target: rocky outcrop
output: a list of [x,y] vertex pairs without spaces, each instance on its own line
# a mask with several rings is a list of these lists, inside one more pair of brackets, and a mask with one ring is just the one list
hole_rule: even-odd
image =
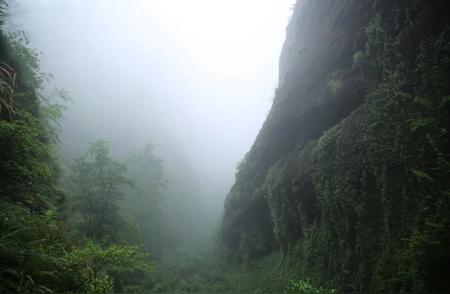
[[226,200],[222,229],[223,245],[228,249],[229,257],[243,262],[259,258],[277,250],[293,255],[302,270],[297,274],[311,277],[314,281],[344,290],[373,291],[411,290],[448,291],[450,274],[450,217],[449,200],[450,186],[449,125],[450,91],[450,6],[449,1],[351,0],[304,0],[297,3],[287,30],[286,40],[281,54],[279,83],[272,108],[253,146],[239,166],[235,183]]

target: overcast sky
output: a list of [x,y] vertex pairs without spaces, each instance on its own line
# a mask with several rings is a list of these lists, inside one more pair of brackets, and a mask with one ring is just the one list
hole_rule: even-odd
[[76,143],[102,138],[111,141],[114,151],[128,150],[150,141],[168,164],[183,162],[198,180],[205,196],[222,201],[234,179],[236,164],[250,148],[269,110],[277,82],[278,60],[292,6],[294,0],[53,0],[13,0],[11,4],[10,28],[25,30],[31,38],[32,46],[42,52],[42,70],[55,76],[55,85],[69,91],[74,101],[70,105],[63,124],[62,145],[69,150]]

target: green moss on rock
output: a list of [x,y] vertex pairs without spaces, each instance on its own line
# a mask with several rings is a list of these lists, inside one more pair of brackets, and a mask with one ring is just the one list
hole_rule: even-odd
[[[278,286],[295,277],[310,278],[313,284],[346,291],[450,291],[450,209],[449,205],[450,185],[450,149],[448,128],[450,121],[450,24],[443,11],[450,11],[447,1],[376,1],[370,4],[370,12],[353,22],[344,17],[359,17],[355,14],[367,1],[347,1],[333,8],[341,17],[339,25],[333,31],[358,36],[344,40],[336,52],[340,57],[333,62],[315,64],[326,69],[313,80],[291,64],[291,75],[281,83],[272,110],[252,149],[241,166],[234,186],[227,200],[223,231],[224,243],[235,258],[248,241],[241,236],[252,235],[265,250],[259,251],[279,255],[282,262],[245,270],[256,276],[270,267],[279,269],[261,279],[279,281]],[[290,26],[304,25],[312,20],[307,12],[328,14],[333,7],[310,1],[298,3]],[[294,63],[319,60],[327,52],[318,50],[316,55],[304,53],[302,58],[284,53],[284,67],[290,55]],[[248,247],[247,265],[261,257],[251,257],[254,244]],[[330,81],[342,81],[337,91],[330,90]],[[313,115],[321,116],[322,122],[312,119]],[[229,243],[232,231],[239,231]],[[304,70],[312,70],[312,66],[304,66]],[[288,39],[289,47],[296,42]]]

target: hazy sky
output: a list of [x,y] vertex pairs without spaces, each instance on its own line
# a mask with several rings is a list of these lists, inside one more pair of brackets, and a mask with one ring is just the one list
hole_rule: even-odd
[[69,91],[74,101],[66,115],[63,126],[62,145],[69,149],[76,143],[94,139],[110,140],[117,153],[150,142],[167,163],[174,165],[182,161],[198,180],[205,196],[222,201],[234,178],[236,164],[247,152],[256,136],[270,107],[277,81],[278,61],[293,0],[57,0],[13,0],[11,4],[10,28],[25,30],[31,38],[32,46],[43,52],[42,69],[55,75],[55,85]]

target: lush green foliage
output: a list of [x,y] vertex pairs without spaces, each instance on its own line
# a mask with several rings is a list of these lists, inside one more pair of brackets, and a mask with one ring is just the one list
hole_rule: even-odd
[[74,196],[76,203],[76,211],[80,213],[82,217],[81,230],[83,235],[103,243],[108,243],[120,241],[119,234],[123,228],[122,221],[119,214],[119,201],[123,196],[123,190],[125,185],[131,185],[131,183],[126,177],[126,167],[110,157],[108,148],[105,142],[97,142],[92,144],[86,154],[82,157],[76,160],[73,169]]
[[[27,47],[27,39],[23,33],[6,35],[1,31],[0,39],[0,127],[0,292],[39,293],[68,292],[98,292],[123,291],[128,284],[137,284],[133,279],[144,276],[153,270],[153,265],[149,262],[148,257],[138,246],[111,244],[119,227],[115,227],[119,212],[117,202],[121,196],[121,187],[130,182],[125,178],[126,168],[108,156],[108,150],[103,143],[95,143],[85,156],[76,162],[73,177],[75,185],[79,190],[73,196],[70,190],[64,195],[58,185],[59,172],[56,151],[58,123],[64,107],[53,103],[55,97],[47,97],[42,94],[48,77],[40,72],[38,55]],[[69,215],[82,215],[84,219],[78,231],[82,232],[75,241],[69,232],[73,227],[66,224]],[[62,211],[66,197],[79,200],[75,209]],[[67,93],[56,89],[55,94],[66,101]],[[4,16],[5,2],[0,0],[0,15]],[[109,244],[94,243],[90,238],[104,242]]]
[[[341,43],[327,43],[331,47],[338,46],[340,55],[335,62],[324,62],[332,59],[319,48],[308,56],[316,62],[326,64],[313,80],[315,69],[299,62],[300,58],[291,54],[293,65],[289,74],[297,70],[291,84],[288,79],[278,91],[274,106],[254,146],[239,169],[236,182],[227,199],[223,230],[224,242],[229,249],[232,260],[250,264],[269,253],[253,271],[259,272],[243,278],[242,284],[253,285],[269,280],[277,282],[272,291],[279,290],[285,281],[298,277],[309,277],[312,284],[347,291],[380,291],[449,292],[450,243],[449,192],[450,160],[449,156],[450,30],[447,17],[439,14],[439,8],[448,10],[448,4],[441,1],[431,4],[425,1],[375,1],[360,18],[335,23],[333,30],[354,33],[355,39],[343,39]],[[322,3],[310,1],[311,13],[329,13],[331,17],[345,17],[349,11],[334,14]],[[306,12],[291,22],[293,26],[310,21]],[[290,38],[305,37],[309,33],[300,29]],[[348,8],[355,13],[359,6],[353,3]],[[277,253],[285,257],[271,260]],[[269,267],[281,269],[272,273]],[[315,116],[321,117],[320,121],[313,120]],[[361,8],[368,3],[361,1]]]
[[59,288],[60,274],[65,262],[64,258],[65,254],[61,231],[54,219],[54,214],[51,210],[44,214],[38,214],[32,213],[29,209],[13,204],[5,202],[0,202],[0,211],[1,224],[0,251],[1,261],[0,270],[0,292],[47,293]]
[[[439,7],[449,7],[441,0],[396,1],[387,0],[342,2],[342,10],[331,7],[324,1],[309,0],[300,8],[311,9],[309,14],[296,7],[288,32],[287,53],[289,66],[277,90],[273,108],[254,146],[237,168],[237,180],[227,200],[219,254],[202,249],[194,242],[184,242],[195,224],[188,206],[198,205],[184,194],[184,181],[177,190],[177,202],[165,192],[167,181],[162,161],[155,156],[152,145],[148,145],[121,161],[112,155],[106,142],[99,141],[91,144],[86,153],[68,165],[67,174],[61,175],[57,149],[58,126],[64,107],[42,93],[50,76],[40,73],[38,54],[28,48],[26,34],[0,32],[0,292],[36,293],[174,292],[238,292],[259,293],[274,292],[330,294],[339,291],[421,292],[450,291],[450,209],[449,205],[450,147],[450,27],[447,19],[438,13]],[[0,24],[5,16],[6,1],[0,0]],[[68,94],[58,89],[54,94],[64,101]],[[316,48],[298,48],[305,40]],[[325,15],[323,25],[317,25],[318,15]]]
[[20,117],[13,121],[0,120],[0,146],[1,150],[0,155],[1,159],[0,162],[2,175],[0,181],[1,186],[0,190],[0,194],[4,200],[8,199],[13,202],[21,204],[36,210],[50,206],[51,201],[57,199],[60,195],[55,185],[55,173],[54,166],[48,162],[53,157],[53,147],[44,141],[46,134],[39,120],[27,112],[17,112]]
[[108,247],[104,248],[95,243],[88,241],[85,245],[72,251],[67,257],[68,267],[72,270],[71,275],[77,289],[81,290],[81,292],[98,293],[111,292],[115,289],[120,291],[124,291],[123,284],[127,285],[130,278],[140,273],[152,272],[154,266],[146,260],[147,254],[143,253],[138,246],[134,246],[112,245]]
[[333,289],[326,289],[322,287],[317,288],[311,285],[309,280],[302,280],[298,281],[293,281],[287,288],[286,293],[310,294],[332,294],[337,292]]
[[82,245],[76,247],[68,245],[64,237],[64,227],[61,221],[57,220],[54,212],[50,210],[43,214],[34,214],[27,209],[13,204],[2,202],[0,206],[1,227],[0,250],[1,262],[0,273],[1,281],[0,292],[41,293],[64,292],[68,291],[96,293],[110,292],[119,283],[124,286],[132,275],[153,271],[153,265],[146,261],[146,255],[136,246],[113,245],[104,248],[90,241]]

